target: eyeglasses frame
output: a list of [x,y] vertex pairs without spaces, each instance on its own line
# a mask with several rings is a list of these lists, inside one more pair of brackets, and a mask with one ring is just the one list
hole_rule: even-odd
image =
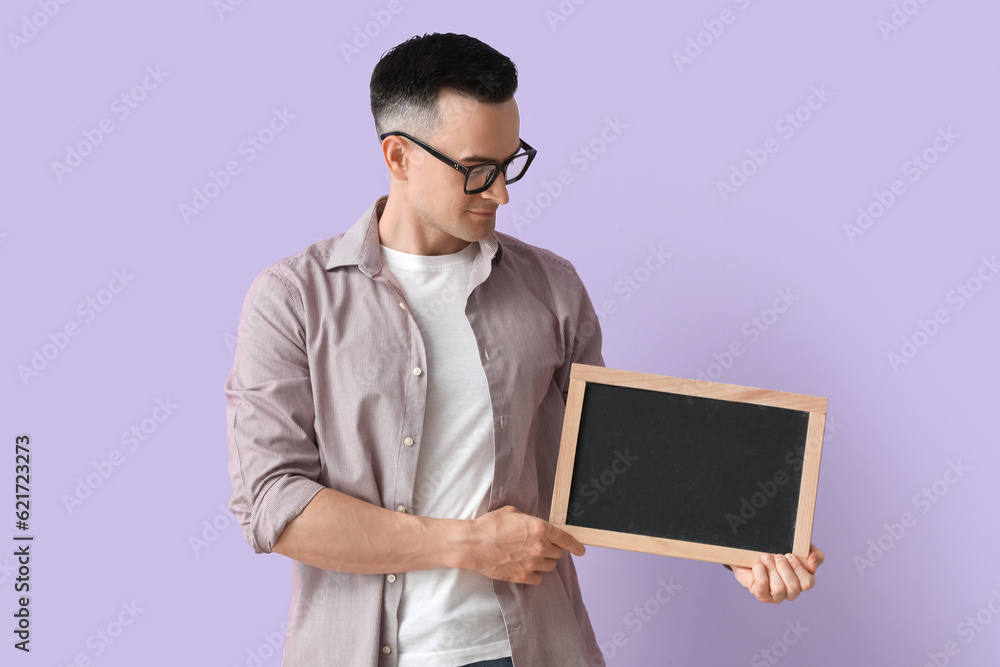
[[[538,150],[533,148],[523,140],[519,138],[520,144],[518,152],[503,162],[485,162],[467,166],[463,164],[406,133],[397,131],[380,134],[380,141],[390,136],[401,136],[413,142],[450,167],[462,173],[466,179],[463,188],[466,195],[478,194],[490,189],[500,173],[504,174],[505,184],[510,184],[520,180],[527,171]],[[468,179],[472,170],[486,165],[490,165],[495,168],[492,174],[487,180],[485,186],[469,191],[468,186]],[[528,160],[521,174],[513,179],[506,179],[506,169],[513,160],[524,154],[528,154]]]

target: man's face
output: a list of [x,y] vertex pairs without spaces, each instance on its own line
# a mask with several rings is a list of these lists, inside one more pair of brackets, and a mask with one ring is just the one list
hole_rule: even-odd
[[[464,175],[412,143],[408,151],[411,167],[407,174],[407,197],[415,224],[423,228],[424,233],[437,237],[445,235],[470,242],[486,239],[495,229],[497,207],[509,201],[503,174],[499,175],[488,190],[472,195],[464,194]],[[439,127],[430,137],[416,137],[467,167],[486,161],[502,162],[519,151],[519,110],[513,99],[498,105],[482,103],[444,89],[438,97]]]

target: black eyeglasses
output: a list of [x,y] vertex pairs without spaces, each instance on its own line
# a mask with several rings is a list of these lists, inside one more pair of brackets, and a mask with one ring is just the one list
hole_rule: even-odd
[[464,192],[468,195],[477,194],[489,189],[499,174],[504,174],[506,184],[514,183],[524,175],[537,152],[524,141],[520,140],[519,152],[501,163],[497,162],[488,162],[468,167],[415,138],[403,132],[389,132],[380,135],[380,141],[389,136],[401,136],[413,142],[447,165],[464,174],[465,178]]

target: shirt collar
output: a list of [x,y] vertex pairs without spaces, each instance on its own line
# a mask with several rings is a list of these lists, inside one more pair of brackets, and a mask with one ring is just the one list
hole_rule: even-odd
[[[333,249],[325,267],[328,270],[347,265],[357,265],[362,272],[372,278],[379,273],[382,267],[378,229],[378,220],[388,199],[388,194],[376,200],[347,231]],[[503,249],[498,234],[494,231],[489,237],[479,242],[480,249],[479,254],[492,263],[499,263],[502,257]]]

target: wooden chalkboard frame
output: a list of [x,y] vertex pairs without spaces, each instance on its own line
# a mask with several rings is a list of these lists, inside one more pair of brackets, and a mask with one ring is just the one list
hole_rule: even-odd
[[748,567],[764,552],[623,532],[618,532],[568,524],[567,519],[585,390],[588,383],[594,383],[650,390],[695,397],[791,409],[809,413],[802,464],[792,552],[804,561],[809,553],[828,399],[818,397],[749,387],[605,368],[573,363],[556,472],[550,516],[550,522],[569,533],[585,544]]

